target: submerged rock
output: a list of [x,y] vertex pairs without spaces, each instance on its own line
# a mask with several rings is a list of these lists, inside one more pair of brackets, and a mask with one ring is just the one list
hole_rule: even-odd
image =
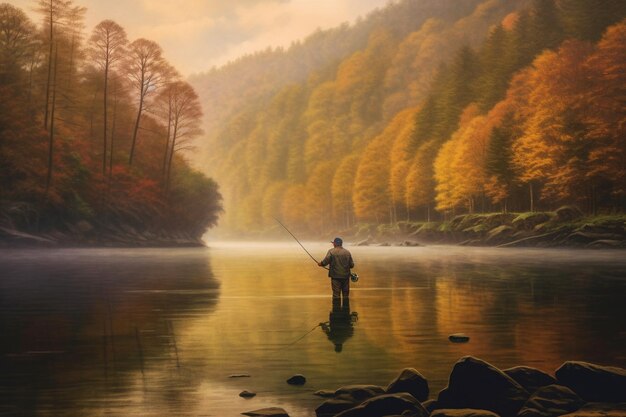
[[559,385],[549,385],[538,390],[532,395],[520,411],[517,417],[556,417],[571,412],[576,411],[584,405],[584,401],[569,388]]
[[288,379],[286,382],[291,385],[303,385],[306,383],[306,379],[303,375],[299,374],[296,374]]
[[532,394],[540,388],[545,386],[552,385],[557,383],[556,379],[550,375],[538,369],[525,366],[518,366],[513,368],[505,369],[503,372],[513,379],[523,387],[527,391]]
[[395,394],[386,394],[372,398],[355,407],[337,414],[335,417],[381,417],[404,414],[416,417],[428,417],[428,411],[411,395],[407,393],[397,393]]
[[315,409],[316,417],[331,417],[336,415],[346,410],[352,409],[363,402],[359,400],[356,400],[352,397],[346,394],[342,395],[339,395],[324,402]]
[[588,403],[578,410],[568,414],[563,415],[560,417],[622,417],[626,416],[626,402],[622,402],[620,403]]
[[491,411],[486,410],[472,409],[437,409],[430,414],[430,417],[500,417],[499,415]]
[[246,373],[241,373],[237,374],[232,374],[227,377],[231,378],[247,378],[251,377],[251,375]]
[[357,401],[363,401],[367,399],[371,398],[375,396],[385,394],[385,390],[381,387],[376,385],[350,385],[339,388],[335,392],[335,397],[346,395],[352,398]]
[[245,390],[239,394],[240,397],[247,398],[251,398],[257,395],[256,394],[256,393]]
[[558,383],[568,387],[577,394],[584,400],[588,402],[626,402],[626,369],[615,367],[604,366],[578,361],[567,361],[555,372]]
[[335,396],[335,391],[325,390],[319,390],[313,393],[313,395],[316,395],[325,398],[331,398]]
[[454,343],[464,343],[469,342],[470,338],[470,337],[462,333],[457,333],[449,336],[449,340]]
[[403,392],[407,392],[421,402],[428,400],[429,390],[428,383],[425,377],[421,375],[418,371],[412,368],[405,368],[397,378],[390,383],[386,390],[388,394]]
[[240,413],[247,416],[256,417],[290,417],[284,409],[276,407],[267,408],[251,411]]
[[449,378],[449,386],[440,392],[438,399],[441,408],[461,408],[482,409],[492,411],[503,417],[514,416],[522,407],[529,397],[528,392],[519,384],[496,367],[482,360],[469,356],[460,359],[455,365]]
[[373,397],[385,394],[385,391],[382,387],[374,385],[350,385],[339,388],[335,391],[332,398],[324,402],[315,410],[318,417],[333,416],[341,412],[352,408]]

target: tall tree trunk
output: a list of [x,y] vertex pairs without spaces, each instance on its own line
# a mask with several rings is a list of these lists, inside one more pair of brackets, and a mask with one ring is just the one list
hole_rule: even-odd
[[137,115],[134,127],[130,151],[129,156],[129,166],[132,166],[134,155],[139,126],[143,108],[144,98],[144,86],[145,80],[143,72],[142,74],[140,87],[141,89],[140,94],[140,98]]
[[57,75],[58,53],[58,45],[56,45],[55,55],[54,62],[54,72],[52,88],[53,88],[52,96],[51,115],[50,121],[49,144],[48,166],[48,170],[47,174],[45,194],[47,197],[52,180],[53,168],[54,135],[55,108],[56,102],[56,91],[57,93],[56,85]]
[[174,121],[174,129],[172,137],[171,145],[171,149],[169,154],[169,158],[167,171],[166,178],[166,184],[165,188],[166,192],[170,190],[169,189],[171,178],[171,174],[173,158],[175,151],[175,147],[177,136],[178,125],[178,121]]
[[168,104],[168,122],[167,135],[166,139],[162,170],[162,175],[165,180],[167,168],[168,155],[170,146],[170,140],[172,121],[172,113],[171,98]]
[[112,171],[114,159],[114,141],[116,129],[117,113],[117,106],[118,102],[117,93],[117,85],[115,85],[114,98],[114,104],[113,108],[111,136],[110,147],[109,170],[109,179],[113,178],[112,177]]
[[47,78],[46,89],[45,112],[44,113],[44,129],[47,131],[48,127],[49,105],[51,81],[52,75],[52,66],[53,58],[52,60],[53,46],[53,27],[54,29],[53,20],[53,6],[51,2],[50,7],[50,27],[49,34],[50,38],[48,66]]
[[532,182],[529,182],[530,203],[530,212],[534,212],[534,199],[533,186]]
[[103,146],[102,167],[102,171],[103,177],[106,176],[107,156],[107,137],[108,109],[108,79],[109,63],[108,58],[105,63],[104,76],[104,83],[103,106]]

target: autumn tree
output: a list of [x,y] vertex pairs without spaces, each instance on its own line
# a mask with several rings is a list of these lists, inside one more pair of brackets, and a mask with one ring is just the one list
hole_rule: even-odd
[[425,221],[431,221],[431,207],[435,198],[435,186],[433,164],[439,148],[439,142],[436,140],[431,140],[419,146],[415,153],[406,173],[405,186],[405,203],[407,214],[407,220],[411,219],[411,214],[416,212],[420,208],[424,207],[426,212]]
[[345,157],[337,167],[332,182],[331,188],[333,217],[337,225],[349,227],[354,223],[354,209],[352,201],[353,189],[360,156],[356,154],[353,154]]
[[164,160],[163,171],[165,175],[165,190],[169,188],[172,172],[172,164],[175,153],[185,149],[189,149],[191,140],[202,133],[200,126],[202,114],[202,109],[197,95],[194,89],[187,83],[183,81],[175,81],[166,85],[158,96],[158,100],[163,108],[166,109],[165,118],[168,127],[167,131],[166,146],[164,154]]
[[2,3],[0,6],[0,85],[7,84],[11,84],[18,81],[21,70],[28,64],[29,56],[32,52],[35,40],[35,26],[23,11],[7,3]]
[[142,116],[148,105],[148,101],[170,78],[174,76],[174,71],[166,61],[162,54],[162,49],[156,42],[141,38],[134,41],[129,45],[127,58],[125,62],[126,67],[124,71],[128,76],[132,86],[135,90],[137,106],[137,112],[132,134],[128,164],[132,166],[135,152],[138,134]]
[[48,49],[47,78],[45,89],[44,115],[43,119],[44,127],[48,131],[48,126],[50,110],[50,103],[51,89],[53,85],[53,67],[57,64],[52,60],[55,55],[58,59],[58,54],[54,54],[54,48],[59,46],[56,41],[56,37],[59,25],[62,24],[62,20],[67,16],[67,12],[72,4],[72,0],[38,0],[36,11],[42,15],[47,29],[46,31],[47,35],[46,41]]
[[110,20],[104,20],[95,27],[89,41],[89,56],[92,62],[99,67],[102,72],[103,90],[103,135],[102,174],[105,175],[107,167],[107,140],[108,118],[109,108],[108,104],[109,88],[109,74],[121,61],[126,53],[127,37],[124,29],[115,22]]

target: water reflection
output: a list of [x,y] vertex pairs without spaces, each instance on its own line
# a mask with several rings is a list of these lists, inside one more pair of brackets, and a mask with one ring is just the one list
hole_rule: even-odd
[[358,319],[358,312],[350,312],[350,299],[346,297],[340,298],[332,297],[332,309],[329,314],[329,321],[321,324],[321,328],[326,334],[329,340],[333,343],[335,352],[340,353],[343,349],[343,344],[354,335],[354,324]]
[[[565,360],[578,359],[625,367],[624,346],[626,342],[626,262],[614,251],[498,250],[462,248],[349,248],[359,261],[359,282],[351,288],[350,304],[329,304],[328,276],[291,244],[265,247],[216,246],[209,250],[102,250],[0,251],[0,416],[126,416],[159,417],[165,415],[229,417],[258,408],[282,406],[294,417],[312,416],[320,401],[312,392],[352,384],[387,385],[403,367],[415,367],[427,377],[433,394],[444,387],[454,362],[464,355],[475,355],[502,368],[522,364],[552,371]],[[291,387],[284,381],[297,372],[308,377],[305,387]],[[461,331],[471,336],[469,344],[451,344],[447,335]],[[325,254],[327,244],[307,245],[315,253]],[[237,395],[244,390],[257,392],[257,396],[246,401]],[[251,378],[227,378],[236,373],[248,373]]]
[[[219,283],[214,279],[206,254],[178,252],[175,260],[167,251],[81,250],[60,250],[56,251],[8,251],[0,254],[1,273],[0,286],[0,364],[3,371],[0,377],[0,414],[13,416],[48,415],[92,415],[130,401],[137,386],[145,388],[160,378],[163,391],[171,395],[181,390],[173,389],[177,378],[162,378],[163,373],[173,375],[180,366],[177,337],[177,322],[196,314],[210,314],[216,307],[220,291]],[[159,369],[159,376],[154,376],[154,369]]]

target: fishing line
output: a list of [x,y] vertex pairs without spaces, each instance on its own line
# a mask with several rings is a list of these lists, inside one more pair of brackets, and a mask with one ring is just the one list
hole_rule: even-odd
[[[302,248],[315,263],[319,265],[319,263],[308,251],[297,238],[285,225],[276,218],[273,218],[291,235]],[[327,270],[329,268],[323,267]]]

